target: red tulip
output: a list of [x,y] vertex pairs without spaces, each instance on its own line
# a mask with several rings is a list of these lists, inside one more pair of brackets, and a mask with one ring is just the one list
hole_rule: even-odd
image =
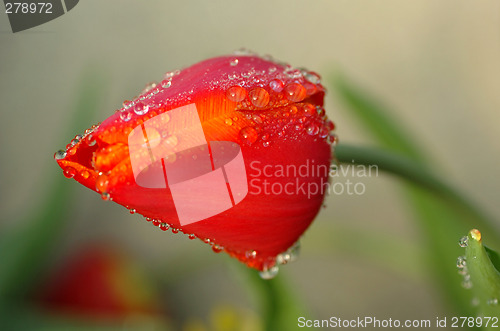
[[[224,251],[248,265],[259,270],[271,269],[277,262],[283,262],[284,252],[294,244],[311,223],[321,207],[328,179],[334,124],[327,119],[323,107],[324,89],[317,74],[269,59],[246,53],[208,59],[183,70],[167,73],[160,84],[150,84],[134,101],[125,101],[122,108],[102,123],[87,130],[83,136],[76,136],[65,151],[58,151],[55,156],[65,175],[100,193],[105,200],[111,200],[145,216],[147,220],[165,230],[170,227],[174,233],[179,231],[209,243],[215,251]],[[208,185],[203,176],[217,172],[220,180],[223,173],[225,181],[222,187],[215,178]],[[177,166],[176,180],[169,169]],[[188,185],[184,185],[197,175],[202,176]],[[183,219],[185,213],[191,213],[191,220]],[[221,187],[230,194],[222,197]],[[194,219],[204,213],[210,217]],[[202,170],[208,161],[209,169]],[[184,202],[182,209],[177,200]]]
[[49,278],[43,283],[43,287],[39,289],[36,299],[44,308],[63,314],[78,315],[94,318],[123,319],[128,316],[140,313],[158,317],[164,310],[157,295],[158,291],[143,273],[139,266],[135,265],[132,260],[121,251],[106,245],[99,245],[94,247],[90,246],[85,248],[70,256],[56,272],[51,273]]

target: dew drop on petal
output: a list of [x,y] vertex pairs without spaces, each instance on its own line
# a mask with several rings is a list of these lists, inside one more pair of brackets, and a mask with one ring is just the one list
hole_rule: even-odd
[[81,170],[83,171],[80,171],[79,175],[83,178],[86,179],[88,179],[90,175],[89,171],[85,170]]
[[132,113],[127,111],[125,111],[120,113],[120,119],[125,122],[128,122],[132,117]]
[[459,241],[459,246],[463,248],[467,247],[468,245],[468,238],[469,237],[466,236],[462,237]]
[[292,84],[288,84],[285,88],[285,94],[288,100],[294,102],[299,102],[305,99],[307,95],[307,92],[305,88],[301,84],[297,83],[290,83]]
[[322,138],[326,138],[328,136],[329,132],[328,128],[324,127],[322,127],[319,132],[319,137]]
[[146,104],[142,102],[138,102],[134,107],[134,112],[138,115],[143,115],[147,113],[149,109],[149,106]]
[[306,132],[310,135],[317,135],[319,132],[319,128],[317,124],[315,123],[309,123],[306,127]]
[[232,61],[231,59],[230,65],[232,66],[236,66],[239,62],[239,60],[237,59],[233,59]]
[[67,154],[66,151],[62,150],[57,151],[54,155],[54,159],[57,160],[61,160],[65,158]]
[[275,265],[270,268],[266,268],[262,271],[259,272],[259,276],[263,279],[264,279],[268,280],[273,278],[278,274],[279,270],[278,266]]
[[251,126],[247,126],[247,127],[242,128],[239,133],[240,139],[245,143],[248,145],[250,145],[254,143],[258,138],[258,134],[256,130],[252,127]]
[[233,124],[233,120],[231,118],[227,118],[225,121],[225,124],[229,125],[229,126]]
[[107,175],[101,174],[103,175],[98,176],[96,180],[96,187],[97,191],[102,193],[107,192],[107,191],[109,184],[109,179]]
[[278,93],[279,93],[283,90],[284,86],[284,84],[281,80],[277,79],[273,79],[275,80],[271,80],[271,81],[269,84],[270,88],[274,91]]
[[168,230],[170,226],[169,225],[165,223],[161,223],[159,226],[162,231],[166,231]]
[[110,200],[110,194],[106,192],[103,192],[101,195],[101,199],[106,201],[109,200]]
[[193,234],[189,234],[188,237],[191,241],[192,240],[196,239],[196,235]]
[[313,84],[317,85],[321,83],[321,78],[317,73],[309,71],[303,71],[302,73],[305,79],[307,80]]
[[129,213],[131,214],[135,214],[136,213],[136,209],[129,209]]
[[224,248],[216,244],[215,243],[212,247],[213,252],[218,253],[222,252]]
[[257,255],[257,251],[253,250],[250,250],[245,252],[245,257],[248,259],[255,259]]
[[171,80],[169,79],[165,79],[167,80],[163,80],[161,83],[161,86],[164,88],[169,88],[172,84]]
[[133,104],[133,102],[128,100],[125,100],[123,103],[123,108],[126,110],[130,108]]
[[258,87],[252,89],[249,93],[249,97],[251,102],[255,107],[262,108],[268,105],[270,98],[269,94],[265,89]]
[[290,256],[290,262],[294,262],[295,261],[299,258],[301,247],[300,242],[298,241],[287,250],[287,252]]
[[77,171],[72,167],[68,167],[64,169],[63,173],[66,178],[72,178],[76,175]]
[[236,102],[240,102],[245,99],[246,95],[247,94],[245,89],[243,87],[239,86],[232,86],[226,91],[226,95],[229,100],[232,101]]

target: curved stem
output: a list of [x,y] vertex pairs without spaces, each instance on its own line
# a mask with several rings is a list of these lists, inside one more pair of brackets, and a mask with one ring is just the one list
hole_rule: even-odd
[[483,229],[484,232],[489,231],[499,236],[498,228],[494,226],[494,222],[467,199],[439,178],[428,171],[426,167],[408,158],[392,152],[385,150],[367,147],[360,147],[343,144],[339,144],[335,149],[335,157],[339,162],[344,163],[366,165],[376,165],[379,169],[398,176],[415,184],[427,189],[463,215],[463,218],[468,220],[467,225],[471,228],[476,228]]

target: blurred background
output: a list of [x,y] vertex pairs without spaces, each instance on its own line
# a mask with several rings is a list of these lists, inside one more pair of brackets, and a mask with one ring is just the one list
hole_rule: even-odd
[[[326,111],[335,124],[340,141],[363,145],[377,145],[350,114],[333,89],[334,76],[340,74],[382,102],[432,161],[437,173],[494,216],[500,215],[498,171],[500,167],[500,113],[500,1],[430,0],[410,1],[386,0],[371,2],[353,0],[317,1],[175,1],[84,0],[64,16],[24,32],[12,34],[6,14],[0,12],[0,151],[0,233],[7,233],[36,217],[52,186],[64,176],[52,158],[55,151],[64,147],[75,135],[112,114],[124,100],[135,96],[148,82],[161,80],[163,73],[188,66],[209,57],[225,54],[244,47],[320,73],[327,88]],[[62,200],[68,209],[51,240],[52,246],[33,282],[26,299],[35,315],[74,319],[75,311],[84,311],[78,318],[90,323],[101,323],[100,311],[81,304],[68,313],[62,311],[68,293],[92,278],[100,289],[112,284],[114,289],[107,300],[119,302],[111,314],[118,312],[119,325],[140,325],[142,329],[220,330],[220,325],[242,325],[237,329],[258,330],[262,322],[258,301],[236,263],[227,256],[214,254],[208,246],[180,235],[159,231],[137,215],[130,215],[123,207],[101,200],[100,196],[69,179],[64,180],[70,195]],[[365,195],[329,195],[324,208],[302,240],[301,259],[280,269],[304,317],[326,319],[333,315],[345,319],[361,316],[400,319],[433,319],[450,313],[450,308],[439,295],[421,253],[424,235],[417,227],[396,179],[381,173],[376,177],[360,179],[366,187]],[[101,91],[97,114],[75,114],[83,82],[95,80]],[[373,245],[389,243],[400,249],[401,263],[391,263]],[[89,270],[98,271],[102,266],[102,276],[77,278]],[[78,116],[77,132],[68,125]],[[443,239],[456,246],[458,236]],[[290,321],[290,330],[297,326],[296,318]]]

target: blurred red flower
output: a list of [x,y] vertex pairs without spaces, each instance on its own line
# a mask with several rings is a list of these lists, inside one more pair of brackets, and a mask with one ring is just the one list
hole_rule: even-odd
[[[323,105],[325,91],[317,74],[247,52],[209,59],[182,70],[167,73],[159,84],[149,84],[139,96],[123,103],[123,107],[102,123],[87,130],[84,135],[76,136],[64,151],[57,152],[55,158],[67,177],[71,177],[87,187],[100,193],[105,200],[111,200],[145,216],[147,220],[165,230],[171,228],[174,233],[181,232],[210,244],[215,252],[224,251],[248,265],[259,270],[271,269],[277,262],[276,258],[295,243],[314,219],[323,202],[331,158],[331,145],[335,140],[333,123],[326,117]],[[173,151],[184,143],[191,147],[203,134],[209,148],[212,172],[218,169],[213,143],[219,141],[237,143],[236,151],[241,150],[246,177],[239,191],[230,192],[230,208],[199,221],[182,222],[180,208],[174,201],[170,175],[166,169],[174,163],[186,168],[203,163],[194,154],[184,155],[180,153],[167,155],[148,170],[144,160],[154,159],[157,146],[167,146]],[[209,185],[204,188],[183,187],[184,199],[189,202],[189,191],[194,198],[184,208],[188,212],[200,208],[209,208],[221,203],[216,185]],[[196,111],[202,129],[178,134],[192,122],[184,117],[172,125],[174,115],[188,114],[188,108]],[[158,184],[140,184],[137,167],[147,173],[165,175],[165,180]],[[229,191],[234,185],[225,168],[224,177]],[[136,145],[131,137],[137,133],[142,137]],[[213,201],[208,203],[201,202],[205,196]],[[159,119],[149,126],[153,118]]]
[[161,307],[158,291],[147,278],[142,269],[118,249],[114,249],[107,245],[99,245],[86,247],[71,255],[58,269],[51,273],[39,291],[37,301],[43,307],[55,313],[89,319],[106,319],[123,320],[134,315],[160,316],[165,313]]

